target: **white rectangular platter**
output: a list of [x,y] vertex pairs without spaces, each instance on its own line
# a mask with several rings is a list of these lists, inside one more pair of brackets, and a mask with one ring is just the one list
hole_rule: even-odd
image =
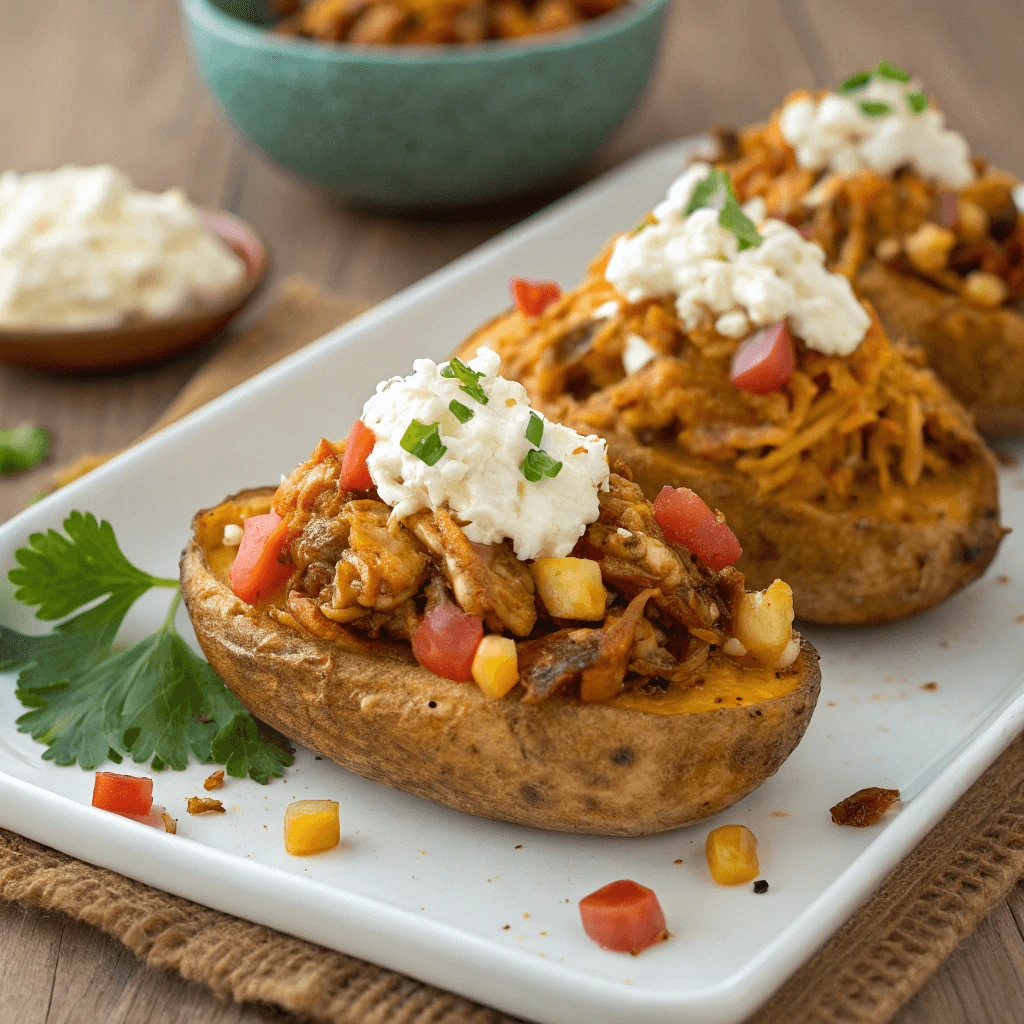
[[[1024,724],[1024,631],[1020,581],[1024,579],[1024,479],[1015,468],[1002,469],[1004,523],[1017,526],[984,579],[940,608],[901,625],[870,629],[807,629],[822,655],[822,697],[806,738],[777,775],[718,819],[644,840],[561,835],[478,819],[375,785],[300,750],[295,767],[267,787],[232,779],[221,793],[229,813],[210,819],[185,815],[184,799],[199,792],[208,767],[156,775],[155,798],[179,819],[179,836],[169,836],[89,807],[93,774],[44,762],[41,747],[17,731],[13,677],[0,675],[0,826],[173,893],[361,957],[543,1024],[684,1024],[734,1024],[754,1010],[841,924],[1003,749]],[[587,262],[612,233],[631,225],[660,197],[691,151],[691,141],[653,151],[533,218],[0,527],[0,567],[6,570],[31,531],[57,526],[72,508],[110,519],[129,558],[151,573],[172,575],[194,512],[247,485],[275,482],[308,454],[320,436],[342,437],[379,379],[408,371],[415,356],[444,357],[469,330],[507,305],[507,281],[513,274],[577,283]],[[583,935],[576,904],[584,894],[623,876],[653,887],[662,902],[673,938],[635,958],[604,952]],[[757,834],[767,895],[719,887],[709,878],[702,847],[709,828],[728,822],[747,824]],[[303,796],[341,801],[343,847],[317,858],[291,859],[282,850],[282,821],[285,804]],[[859,830],[831,825],[828,807],[869,784],[901,789],[903,809],[874,828]],[[168,595],[154,591],[129,616],[122,635],[133,641],[158,626]],[[14,602],[5,572],[0,579],[0,622],[30,631],[43,627]]]

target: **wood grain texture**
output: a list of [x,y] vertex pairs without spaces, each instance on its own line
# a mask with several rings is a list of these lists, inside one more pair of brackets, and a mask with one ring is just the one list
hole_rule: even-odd
[[[31,169],[110,160],[127,170],[141,187],[159,189],[180,183],[196,201],[236,212],[256,226],[273,252],[272,274],[298,273],[360,301],[375,302],[429,273],[555,197],[548,195],[456,216],[389,218],[345,209],[323,194],[302,186],[247,147],[219,115],[188,63],[176,6],[169,0],[53,0],[45,5],[0,0],[0,167]],[[1011,170],[1024,169],[1024,134],[1019,132],[1019,50],[1024,24],[1021,0],[859,0],[739,0],[723,4],[676,0],[669,17],[661,64],[645,101],[580,181],[665,140],[702,130],[713,122],[742,123],[761,117],[790,88],[829,84],[884,55],[919,72],[945,105],[953,125],[967,129],[977,149]],[[284,1020],[268,1008],[224,1006],[205,991],[169,975],[142,968],[121,946],[85,925],[0,904],[0,1024],[92,1021],[98,1024],[212,1024]],[[143,372],[82,379],[65,379],[0,368],[0,427],[26,422],[43,424],[53,431],[53,467],[85,453],[119,449],[155,421],[202,360],[203,352]],[[897,1017],[897,1024],[1004,1024],[1024,1018],[1024,890],[1020,886]],[[46,468],[0,481],[0,521],[19,511],[49,476]]]

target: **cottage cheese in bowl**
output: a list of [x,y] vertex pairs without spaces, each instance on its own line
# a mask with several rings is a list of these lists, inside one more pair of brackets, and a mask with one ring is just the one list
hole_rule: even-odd
[[204,225],[200,212],[178,188],[159,194],[136,190],[126,176],[110,166],[84,167],[68,166],[52,172],[0,173],[0,328],[111,328],[133,318],[157,320],[213,302],[243,281],[246,265],[219,236]]

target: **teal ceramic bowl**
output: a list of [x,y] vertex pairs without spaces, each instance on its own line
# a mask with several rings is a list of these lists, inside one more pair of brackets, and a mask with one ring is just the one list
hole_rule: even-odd
[[279,164],[355,203],[377,206],[423,208],[477,204],[524,193],[553,182],[583,163],[609,138],[639,100],[653,68],[667,0],[638,0],[576,29],[524,42],[493,41],[469,46],[373,47],[322,43],[276,35],[229,12],[231,8],[255,11],[252,0],[181,0],[199,70],[234,126]]

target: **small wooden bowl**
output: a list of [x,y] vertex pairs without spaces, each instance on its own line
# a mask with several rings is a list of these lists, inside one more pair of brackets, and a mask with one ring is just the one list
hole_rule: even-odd
[[199,345],[221,330],[242,308],[259,286],[267,266],[267,253],[255,231],[243,221],[225,212],[203,210],[201,214],[206,225],[223,239],[245,263],[246,273],[241,281],[218,299],[185,312],[160,319],[137,318],[114,327],[70,329],[50,328],[0,328],[0,362],[30,367],[46,371],[95,371],[125,368],[157,361]]

